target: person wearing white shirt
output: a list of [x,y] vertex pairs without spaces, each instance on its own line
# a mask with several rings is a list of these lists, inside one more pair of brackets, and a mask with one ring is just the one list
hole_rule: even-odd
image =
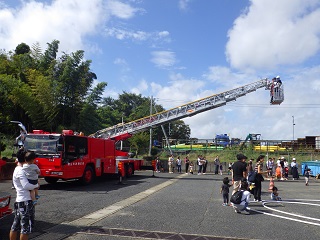
[[299,179],[298,166],[297,161],[296,163],[296,158],[293,158],[291,164],[291,168],[293,180],[295,180]]
[[170,155],[169,159],[168,160],[169,173],[173,173],[173,165],[174,159],[173,155]]
[[236,213],[240,213],[243,212],[247,214],[250,214],[249,210],[251,209],[248,207],[250,200],[250,192],[248,190],[248,182],[244,181],[242,181],[241,184],[240,191],[244,191],[243,192],[240,204],[236,204],[232,203],[232,205]]
[[[33,203],[31,199],[30,191],[40,186],[37,184],[30,184],[23,170],[23,164],[25,161],[25,153],[23,149],[20,149],[17,154],[18,162],[13,174],[13,183],[17,194],[16,201],[14,204],[14,220],[10,232],[10,240],[15,240],[20,229],[20,240],[27,240],[28,236],[31,232],[34,224],[35,210]],[[35,158],[35,153],[31,152],[27,152],[28,155]]]
[[202,174],[203,164],[202,156],[200,155],[199,155],[197,160],[199,168],[198,171],[198,175]]

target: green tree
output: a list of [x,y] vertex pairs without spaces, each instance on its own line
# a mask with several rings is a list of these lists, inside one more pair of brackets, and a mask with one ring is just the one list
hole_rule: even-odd
[[147,154],[149,146],[149,133],[145,132],[141,132],[134,135],[129,139],[128,140],[130,144],[130,151],[132,152],[134,151],[136,156],[139,155],[143,154]]
[[183,139],[187,140],[190,138],[191,132],[190,127],[187,125],[181,120],[179,120],[172,122],[170,125],[170,138],[179,139]]
[[15,50],[15,54],[18,55],[28,54],[30,52],[30,48],[27,44],[23,43],[22,43],[18,45]]
[[95,74],[90,71],[90,67],[91,61],[89,60],[83,61],[84,52],[79,50],[69,55],[64,54],[58,62],[55,67],[55,79],[57,82],[57,88],[59,92],[58,100],[60,107],[60,118],[63,126],[70,126],[76,129],[79,125],[78,116],[85,102],[85,98],[87,95],[93,82],[93,80],[97,78]]
[[100,104],[102,99],[102,95],[104,90],[107,85],[107,83],[103,82],[102,83],[98,83],[96,87],[92,90],[88,97],[87,96],[86,102],[80,112],[79,119],[79,131],[83,132],[87,135],[91,134],[97,131],[102,128],[102,126],[100,118],[97,110],[98,104]]

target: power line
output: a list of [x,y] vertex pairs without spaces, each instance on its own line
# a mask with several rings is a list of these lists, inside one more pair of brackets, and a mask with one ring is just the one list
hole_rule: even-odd
[[[320,108],[320,104],[282,104],[279,106],[276,107],[279,108],[300,108],[309,109]],[[266,104],[236,104],[230,103],[226,106],[242,107],[257,108],[273,108],[274,106]]]

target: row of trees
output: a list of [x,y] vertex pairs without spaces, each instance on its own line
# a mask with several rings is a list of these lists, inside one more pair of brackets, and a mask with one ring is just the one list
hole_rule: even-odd
[[[43,52],[38,42],[31,47],[24,43],[19,44],[14,51],[7,52],[4,50],[0,51],[0,122],[6,123],[12,120],[18,120],[25,124],[28,131],[35,129],[41,129],[52,132],[59,132],[63,129],[71,129],[89,134],[93,133],[100,129],[117,124],[123,119],[125,122],[130,121],[149,115],[150,99],[140,95],[124,92],[116,100],[110,97],[104,98],[103,93],[108,84],[104,81],[93,87],[93,83],[97,76],[90,68],[91,60],[84,60],[84,51],[80,50],[69,54],[65,53],[58,54],[59,46],[59,40],[54,40],[47,44],[47,48]],[[170,130],[172,138],[188,139],[190,135],[190,128],[181,121],[177,121],[171,124]],[[138,148],[148,143],[149,132],[135,135],[131,140],[131,146]],[[162,140],[163,134],[160,127],[154,131],[153,139]],[[12,133],[12,127],[4,125],[0,128],[1,133]],[[157,105],[157,110],[162,111],[163,106]],[[168,130],[168,126],[164,127]]]

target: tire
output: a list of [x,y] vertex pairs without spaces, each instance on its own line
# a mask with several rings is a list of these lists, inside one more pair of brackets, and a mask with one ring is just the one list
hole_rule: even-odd
[[126,172],[126,177],[131,177],[134,173],[134,168],[132,164],[127,164],[125,168]]
[[95,176],[92,167],[88,166],[86,166],[86,167],[83,174],[82,178],[80,180],[83,185],[87,185],[92,183],[94,179]]
[[51,184],[55,184],[59,179],[58,178],[50,177],[46,177],[44,178],[47,183]]

